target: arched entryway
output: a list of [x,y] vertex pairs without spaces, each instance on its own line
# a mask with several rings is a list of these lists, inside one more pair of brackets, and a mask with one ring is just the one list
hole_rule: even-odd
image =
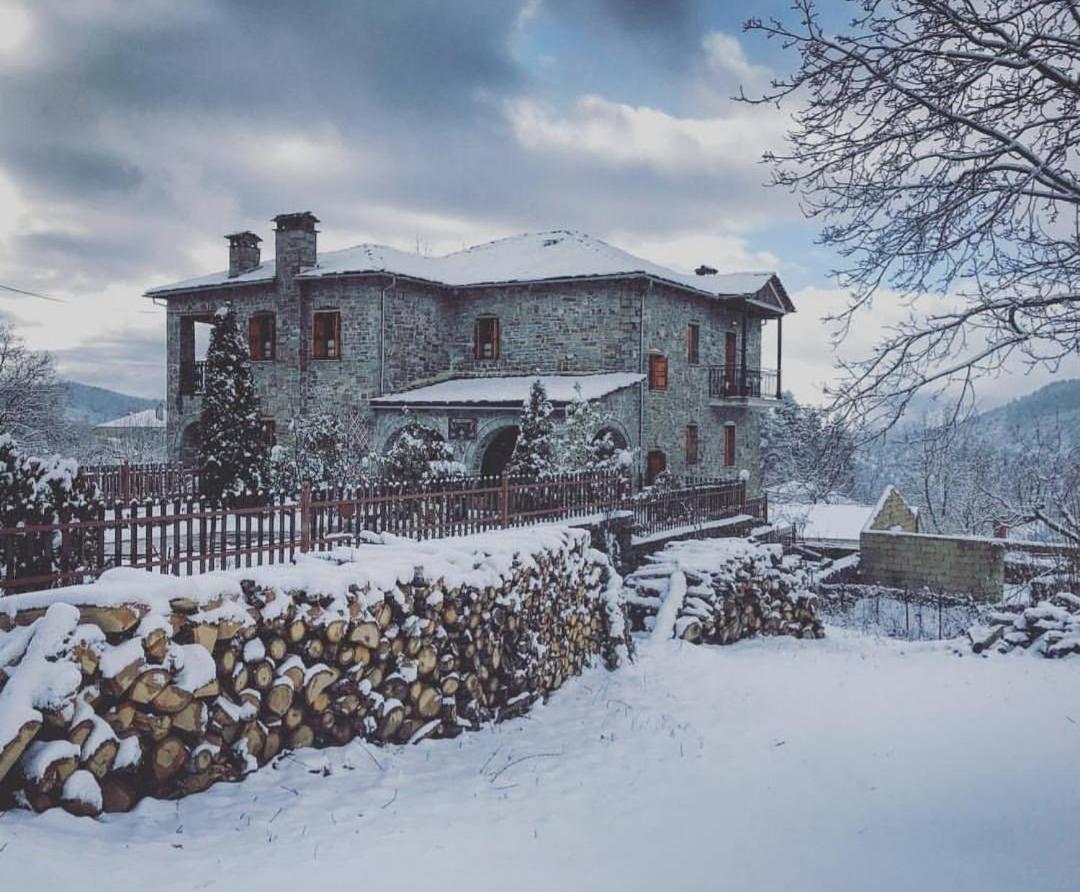
[[518,434],[518,427],[510,426],[500,429],[490,440],[483,453],[480,469],[482,476],[496,476],[502,473],[512,455]]
[[200,430],[199,422],[195,421],[186,426],[182,432],[180,446],[180,462],[187,467],[196,467],[199,463],[199,452]]

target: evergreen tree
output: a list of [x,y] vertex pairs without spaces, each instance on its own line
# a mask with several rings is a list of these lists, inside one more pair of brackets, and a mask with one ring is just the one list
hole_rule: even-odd
[[511,458],[506,468],[507,473],[533,479],[537,479],[552,474],[556,469],[553,444],[553,424],[551,420],[552,407],[549,401],[542,381],[538,378],[532,384],[528,398],[523,405],[518,435]]
[[269,451],[251,371],[249,356],[230,304],[216,311],[206,361],[206,375],[200,423],[200,450],[203,492],[212,498],[223,498],[231,502],[260,493],[267,481]]

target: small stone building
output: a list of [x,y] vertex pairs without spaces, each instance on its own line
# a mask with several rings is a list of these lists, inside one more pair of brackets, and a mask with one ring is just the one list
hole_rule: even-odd
[[[206,344],[214,310],[231,301],[248,338],[268,438],[285,437],[289,418],[329,410],[362,419],[371,427],[374,448],[385,449],[408,419],[430,426],[453,444],[460,459],[473,471],[498,472],[512,448],[519,408],[533,378],[544,377],[558,416],[572,397],[575,383],[612,412],[612,439],[637,450],[637,480],[647,483],[661,471],[714,478],[749,473],[752,493],[758,481],[758,413],[780,394],[781,319],[794,308],[775,273],[721,274],[704,265],[693,275],[663,267],[578,232],[552,231],[507,238],[435,258],[370,244],[319,254],[315,215],[305,212],[276,216],[274,259],[262,261],[259,236],[249,231],[230,234],[228,270],[148,290],[146,296],[167,303],[168,441],[172,459],[192,460],[197,442]],[[770,322],[776,346],[774,368],[762,368],[762,332]]]

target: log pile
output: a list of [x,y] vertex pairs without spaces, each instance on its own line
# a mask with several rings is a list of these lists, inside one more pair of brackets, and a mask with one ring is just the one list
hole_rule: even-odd
[[[370,579],[345,585],[342,580],[362,578],[365,561],[380,563],[380,548],[368,545],[346,556],[356,561],[313,561],[306,569],[262,570],[257,580],[235,578],[233,591],[208,597],[174,579],[167,597],[102,599],[109,574],[93,586],[62,590],[0,600],[0,808],[18,804],[41,811],[58,805],[79,816],[131,809],[143,796],[177,797],[203,790],[221,780],[237,780],[286,750],[344,744],[356,737],[380,743],[415,743],[427,738],[453,737],[484,722],[514,717],[597,659],[612,669],[629,656],[630,640],[621,602],[621,581],[602,554],[589,548],[585,533],[549,530],[531,552],[484,553],[446,542],[443,547],[464,549],[465,570],[428,579],[419,565],[377,585]],[[297,573],[331,582],[323,587],[292,588]],[[405,566],[400,547],[387,560]]]
[[788,635],[801,638],[823,638],[825,633],[817,611],[817,597],[807,589],[808,578],[798,558],[784,556],[780,545],[758,545],[741,539],[706,539],[670,543],[665,550],[649,557],[647,563],[627,577],[625,598],[632,629],[680,638],[695,643],[727,644],[756,635]]
[[986,621],[968,629],[968,636],[974,653],[993,652],[1008,653],[1019,647],[1052,659],[1080,653],[1080,596],[1062,591],[1048,596],[1033,606],[1012,610],[1000,609],[987,613]]

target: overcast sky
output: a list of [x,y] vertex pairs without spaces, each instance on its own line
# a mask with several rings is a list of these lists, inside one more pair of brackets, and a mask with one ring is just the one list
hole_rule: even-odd
[[[53,351],[64,375],[147,397],[164,394],[164,313],[140,294],[153,285],[221,269],[227,262],[226,232],[253,228],[272,252],[269,218],[283,211],[312,210],[321,220],[321,251],[372,241],[435,253],[530,230],[577,228],[658,262],[690,269],[704,262],[723,271],[774,268],[792,294],[799,312],[785,324],[784,381],[803,399],[819,399],[819,385],[831,377],[832,349],[821,315],[844,301],[827,276],[835,258],[813,244],[816,233],[787,194],[764,187],[763,150],[782,145],[786,112],[733,103],[740,84],[752,91],[793,62],[774,44],[740,32],[744,14],[784,13],[788,3],[675,0],[361,0],[311,3],[256,0],[0,0],[0,283],[58,298],[62,303],[3,295],[0,304],[32,346]],[[843,348],[856,357],[900,310],[881,300]],[[1018,374],[993,384],[995,402],[1045,382]],[[842,0],[821,0],[829,15],[843,17]]]

